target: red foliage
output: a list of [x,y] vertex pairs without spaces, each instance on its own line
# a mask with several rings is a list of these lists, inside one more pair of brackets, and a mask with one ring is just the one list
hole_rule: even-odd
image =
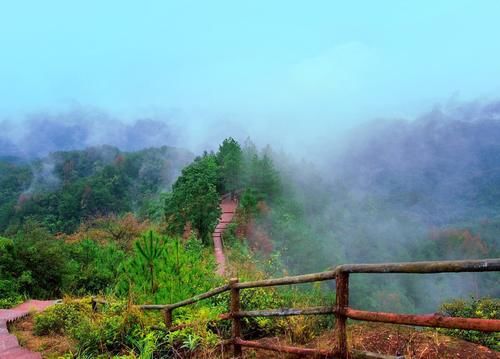
[[431,240],[437,241],[440,246],[447,253],[455,252],[459,251],[468,257],[479,256],[486,256],[489,251],[487,245],[480,239],[480,234],[474,235],[467,229],[447,229],[443,230],[432,230],[430,236]]

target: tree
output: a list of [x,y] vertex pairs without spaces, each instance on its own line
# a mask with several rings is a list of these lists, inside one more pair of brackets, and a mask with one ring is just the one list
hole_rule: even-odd
[[55,297],[61,295],[64,282],[64,277],[68,274],[67,259],[67,254],[64,241],[53,238],[47,230],[38,222],[28,219],[14,240],[14,257],[18,264],[15,275],[20,285],[20,291],[26,294],[34,297],[45,298]]
[[155,293],[157,290],[157,286],[155,282],[155,270],[156,272],[155,264],[158,259],[161,258],[164,253],[164,249],[160,237],[155,234],[150,230],[147,234],[143,235],[142,240],[135,243],[137,251],[140,255],[141,263],[144,270],[148,273],[151,286],[151,293]]
[[131,295],[136,303],[174,303],[184,299],[208,290],[220,284],[221,278],[215,273],[216,265],[214,259],[200,241],[193,239],[183,241],[179,238],[162,236],[154,232],[145,235],[137,244],[144,250],[143,254],[137,246],[120,265],[119,272],[114,291],[120,296]]
[[238,142],[230,137],[223,141],[216,156],[220,171],[220,180],[219,188],[222,193],[228,192],[235,193],[233,192],[241,187],[242,154],[241,148]]
[[280,179],[279,174],[275,168],[271,156],[272,156],[271,149],[268,145],[263,152],[262,158],[259,162],[257,171],[258,175],[257,188],[263,193],[270,199],[275,198],[280,194],[282,185]]
[[172,193],[166,199],[166,207],[165,212],[169,231],[179,235],[182,234],[185,225],[189,222],[196,231],[203,242],[208,243],[210,240],[210,235],[214,229],[220,215],[219,198],[216,188],[218,168],[215,156],[212,154],[205,154],[204,156],[197,159],[183,170],[181,175],[174,184]]
[[282,189],[282,185],[279,173],[275,167],[272,158],[273,157],[271,148],[268,146],[263,150],[260,157],[255,146],[250,140],[247,140],[243,152],[244,173],[243,180],[245,187],[250,188],[254,190],[257,198],[262,199],[271,200],[277,198],[281,193]]
[[119,248],[129,252],[132,248],[133,242],[150,227],[149,221],[140,221],[130,212],[120,216],[113,214],[93,218],[81,223],[77,231],[66,237],[68,241],[72,242],[79,241],[89,238],[102,244],[111,242],[116,244]]

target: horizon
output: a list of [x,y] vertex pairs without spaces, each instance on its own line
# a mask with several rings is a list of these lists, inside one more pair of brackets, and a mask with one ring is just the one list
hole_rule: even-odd
[[[220,131],[216,138],[223,138],[237,131],[264,143],[279,138],[285,148],[290,149],[297,143],[307,146],[338,137],[368,121],[380,118],[412,120],[434,109],[453,107],[466,103],[494,101],[498,99],[500,67],[496,63],[500,50],[496,37],[500,26],[494,19],[500,8],[499,2],[487,1],[480,6],[449,1],[434,3],[402,4],[396,1],[386,2],[383,8],[377,4],[338,4],[322,1],[312,6],[280,2],[243,4],[221,1],[209,4],[150,1],[146,4],[89,1],[84,4],[70,4],[55,0],[31,5],[29,13],[24,10],[22,2],[5,5],[0,18],[0,34],[5,54],[0,61],[0,97],[0,122],[23,124],[25,120],[42,115],[52,116],[79,111],[96,112],[129,123],[142,118],[160,119],[177,127],[185,127],[190,136]],[[193,142],[199,147],[198,138],[187,140]]]

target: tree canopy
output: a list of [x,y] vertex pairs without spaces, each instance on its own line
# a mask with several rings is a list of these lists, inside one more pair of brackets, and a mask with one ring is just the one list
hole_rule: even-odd
[[242,162],[243,154],[240,146],[237,141],[230,137],[224,140],[222,144],[219,146],[219,150],[216,156],[220,171],[219,192],[233,192],[241,187],[242,183]]
[[215,227],[220,214],[219,197],[216,187],[218,176],[218,168],[216,158],[213,154],[207,154],[198,158],[183,170],[181,176],[177,179],[172,188],[172,192],[166,199],[166,208],[165,212],[169,231],[176,234],[182,234],[184,227],[187,223],[191,224],[192,228],[196,231],[203,242],[209,242],[211,233]]

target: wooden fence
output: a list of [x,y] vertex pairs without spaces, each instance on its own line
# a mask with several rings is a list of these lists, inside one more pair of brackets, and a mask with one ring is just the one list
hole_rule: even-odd
[[[183,326],[172,327],[172,319],[173,311],[177,308],[195,303],[227,291],[231,292],[230,311],[220,316],[220,320],[232,320],[232,336],[224,344],[232,344],[235,357],[242,357],[242,347],[248,347],[302,355],[344,359],[349,358],[395,358],[393,357],[360,351],[348,351],[347,333],[346,329],[347,319],[418,326],[475,330],[486,332],[495,332],[500,331],[500,320],[452,317],[448,317],[437,314],[423,315],[416,315],[376,312],[357,310],[349,307],[349,274],[364,273],[416,273],[420,274],[462,272],[483,272],[500,271],[500,258],[479,260],[394,263],[382,264],[351,264],[339,266],[329,271],[311,274],[247,282],[241,282],[237,279],[231,279],[228,284],[177,303],[165,305],[138,305],[142,310],[159,310],[163,311],[166,328],[170,330],[178,329]],[[276,345],[245,340],[241,336],[241,318],[250,317],[260,317],[306,315],[324,315],[333,314],[336,320],[333,334],[336,339],[337,347],[330,350],[326,350]],[[242,311],[240,307],[240,291],[249,288],[276,286],[315,282],[329,280],[336,280],[336,300],[334,305],[329,306],[302,308],[288,308],[265,310]],[[93,308],[101,301],[93,300]]]

